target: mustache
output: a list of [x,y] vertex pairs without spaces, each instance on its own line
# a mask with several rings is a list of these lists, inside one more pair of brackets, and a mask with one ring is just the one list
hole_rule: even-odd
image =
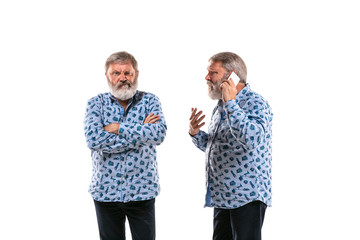
[[121,87],[127,85],[129,88],[133,85],[127,80],[120,82],[113,86],[117,89],[119,89]]
[[210,80],[207,80],[207,85],[215,88],[217,87],[221,87],[220,86],[222,82],[223,81],[221,81],[214,83]]
[[217,85],[212,82],[213,81],[207,80],[207,84],[208,86],[212,86],[213,87]]

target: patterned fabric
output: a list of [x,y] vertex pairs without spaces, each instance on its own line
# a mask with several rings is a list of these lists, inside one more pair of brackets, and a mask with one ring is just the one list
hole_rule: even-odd
[[[93,166],[93,173],[89,191],[95,201],[115,201],[122,202],[148,200],[156,197],[159,193],[160,188],[156,157],[156,145],[160,145],[164,140],[167,128],[165,120],[159,100],[154,94],[138,91],[129,103],[125,112],[124,109],[110,93],[101,94],[90,99],[87,105],[84,130],[87,144],[91,151]],[[103,127],[111,123],[120,123],[119,134],[108,133]],[[160,120],[154,124],[143,124],[146,117],[152,113],[160,116]]]
[[208,133],[201,131],[192,138],[195,145],[200,149],[206,153],[207,190],[205,206],[211,207],[231,209],[240,207],[252,201],[259,200],[271,207],[271,171],[272,149],[271,145],[272,141],[272,111],[268,103],[259,95],[251,90],[249,84],[237,94],[236,100],[231,100],[225,103],[220,100],[213,113]]

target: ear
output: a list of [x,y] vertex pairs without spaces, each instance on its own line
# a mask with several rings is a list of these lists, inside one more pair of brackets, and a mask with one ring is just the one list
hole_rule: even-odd
[[139,75],[139,71],[136,72],[136,77],[140,76]]

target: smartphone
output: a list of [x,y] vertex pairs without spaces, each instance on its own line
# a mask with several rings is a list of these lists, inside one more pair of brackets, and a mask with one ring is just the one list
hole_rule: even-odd
[[240,78],[234,73],[236,72],[232,72],[228,78],[227,80],[229,80],[231,78],[235,84],[236,86],[240,80]]

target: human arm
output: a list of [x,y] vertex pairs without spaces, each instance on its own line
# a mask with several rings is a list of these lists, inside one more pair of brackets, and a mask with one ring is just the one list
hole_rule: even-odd
[[231,134],[243,145],[248,149],[254,149],[258,146],[263,143],[265,139],[270,137],[270,133],[272,118],[272,112],[270,107],[266,101],[253,93],[254,97],[250,98],[241,106],[237,102],[236,100],[230,100],[225,103],[226,118],[230,127]]
[[189,133],[192,138],[193,142],[200,150],[205,151],[207,145],[208,139],[208,134],[201,130],[199,129],[205,125],[205,121],[204,123],[203,120],[205,117],[205,115],[202,115],[202,111],[197,112],[197,108],[192,108],[191,111],[192,111],[191,115],[189,119]]
[[120,123],[118,134],[121,138],[128,139],[128,141],[136,145],[160,145],[164,141],[166,134],[167,128],[166,123],[162,109],[161,104],[159,100],[155,95],[147,93],[142,99],[148,112],[151,112],[145,119],[143,123],[129,122],[124,122]]
[[[237,95],[238,91],[237,87],[231,78],[230,79],[223,82],[220,86],[220,88],[222,92],[222,98],[223,102],[226,102],[230,100],[235,100]],[[239,88],[241,87],[240,85]]]
[[192,108],[191,111],[192,111],[191,115],[189,119],[190,122],[189,127],[189,134],[192,136],[194,136],[198,134],[201,127],[205,125],[205,121],[204,123],[203,120],[205,117],[206,116],[202,114],[203,112],[201,111],[197,112],[197,108]]
[[[106,125],[104,128],[104,130],[110,133],[118,134],[120,126],[120,123],[113,123]],[[151,114],[147,116],[143,123],[145,124],[148,123],[152,124],[155,123],[160,120],[160,116],[153,113],[151,113]]]
[[266,137],[270,137],[268,130],[270,127],[272,119],[272,114],[271,109],[267,102],[259,95],[253,92],[245,94],[248,98],[246,103],[241,107],[237,104],[236,97],[239,92],[246,86],[239,82],[236,86],[231,78],[221,84],[222,96],[225,106],[225,110],[227,113],[227,117],[231,132],[235,138],[249,149],[253,149],[260,145]]
[[[112,133],[109,128],[110,126],[106,126],[108,131],[105,130],[104,125],[101,97],[100,95],[89,100],[87,105],[84,124],[84,128],[87,145],[91,150],[99,151],[107,153],[117,153],[125,151],[132,149],[137,146],[123,138],[121,138],[117,135]],[[114,125],[111,125],[113,131]]]

